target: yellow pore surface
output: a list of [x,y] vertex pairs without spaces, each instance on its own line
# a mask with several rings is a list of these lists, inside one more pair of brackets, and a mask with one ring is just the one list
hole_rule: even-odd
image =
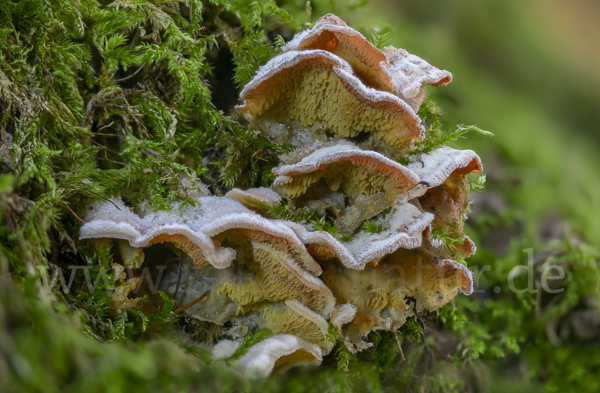
[[208,264],[204,256],[204,251],[194,243],[185,236],[180,234],[168,235],[170,234],[162,234],[155,237],[149,242],[147,247],[150,247],[151,245],[163,243],[171,243],[178,249],[183,252],[192,259],[194,265],[201,266]]
[[268,244],[253,242],[253,260],[247,260],[244,267],[238,266],[239,272],[239,280],[223,282],[217,291],[227,296],[241,307],[241,311],[245,312],[255,309],[263,301],[276,302],[288,300],[297,300],[313,311],[322,312],[327,309],[332,300],[331,294],[322,283],[316,285],[320,280],[314,277],[310,278],[308,272],[300,272],[301,268],[285,253],[272,247]]
[[287,118],[299,121],[303,124],[314,129],[321,127],[332,133],[346,137],[354,137],[363,132],[369,133],[377,139],[382,140],[397,151],[405,151],[419,136],[418,125],[413,125],[413,131],[407,128],[399,109],[393,110],[391,106],[372,103],[365,99],[359,100],[348,90],[333,69],[323,66],[308,64],[300,64],[294,68],[285,70],[273,77],[267,88],[261,88],[261,93],[257,95],[250,94],[246,99],[246,108],[253,116],[267,118],[280,122]]
[[[470,184],[466,175],[456,172],[449,176],[447,180],[439,186],[429,189],[422,197],[418,198],[421,205],[425,211],[433,213],[435,217],[433,224],[443,229],[448,236],[454,239],[458,239],[466,237],[463,231],[464,226],[463,215],[467,212],[469,199]],[[472,253],[469,246],[465,245],[466,249],[464,251],[460,245],[456,245],[455,253],[459,256],[468,257]]]
[[295,351],[288,355],[282,356],[277,359],[274,366],[273,374],[281,374],[285,372],[289,369],[298,366],[309,364],[313,364],[315,361],[315,355],[309,351],[301,348]]
[[349,303],[355,305],[358,311],[352,323],[360,331],[367,331],[374,328],[383,326],[388,315],[394,319],[394,315],[403,323],[406,318],[403,314],[411,308],[407,302],[407,297],[416,300],[416,311],[429,310],[435,310],[453,299],[462,285],[462,277],[459,271],[448,272],[444,270],[418,250],[407,250],[401,249],[385,258],[376,266],[369,265],[363,270],[348,269],[334,263],[328,266],[323,273],[323,281],[331,289],[339,304]]
[[[276,334],[284,333],[288,334],[292,334],[305,340],[323,347],[327,347],[327,338],[320,325],[310,318],[295,311],[283,304],[280,308],[270,307],[264,307],[260,311],[266,321],[267,326]],[[327,324],[324,318],[323,323]]]
[[295,198],[305,193],[310,186],[322,178],[330,190],[335,191],[339,190],[355,198],[360,194],[371,195],[385,190],[386,197],[393,202],[398,194],[402,189],[396,187],[382,174],[371,171],[369,167],[357,166],[350,161],[343,161],[329,164],[326,168],[309,173],[293,175],[293,181],[283,185],[283,192],[290,197]]

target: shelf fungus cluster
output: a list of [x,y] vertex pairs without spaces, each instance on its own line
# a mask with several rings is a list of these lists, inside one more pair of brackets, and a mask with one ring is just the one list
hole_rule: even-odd
[[[80,239],[116,239],[123,267],[137,269],[149,263],[159,264],[161,256],[148,248],[161,242],[173,251],[157,288],[171,295],[190,317],[225,327],[232,343],[216,344],[229,355],[246,335],[261,329],[269,329],[274,335],[250,348],[237,362],[246,368],[265,374],[303,364],[318,364],[334,347],[329,333],[337,331],[350,351],[357,352],[372,346],[367,335],[374,330],[394,331],[419,312],[436,310],[453,299],[459,290],[468,296],[473,288],[471,271],[454,259],[467,257],[475,252],[475,244],[463,233],[463,221],[468,205],[469,182],[466,175],[483,171],[481,161],[473,151],[444,147],[420,154],[409,154],[415,142],[425,139],[425,128],[416,112],[426,96],[422,85],[445,85],[451,81],[451,73],[436,68],[401,49],[390,47],[380,50],[334,15],[324,15],[312,29],[296,35],[275,58],[261,68],[241,94],[239,110],[264,136],[274,142],[295,145],[294,152],[280,156],[272,188],[233,189],[224,196],[198,196],[196,206],[175,204],[170,211],[130,210],[118,199],[92,207],[80,232]],[[333,231],[317,230],[315,223],[295,222],[273,218],[269,209],[310,209],[325,219]],[[126,281],[119,295],[120,307],[136,305],[132,290],[138,281]],[[397,163],[402,156],[407,166]]]

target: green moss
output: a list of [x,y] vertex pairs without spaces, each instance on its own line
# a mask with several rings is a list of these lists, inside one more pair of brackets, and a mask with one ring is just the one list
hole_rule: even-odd
[[432,225],[432,230],[431,235],[436,239],[442,242],[446,246],[452,250],[456,249],[457,245],[461,244],[465,241],[465,237],[458,238],[454,238],[449,235],[445,229],[439,226]]
[[[147,295],[143,296],[134,308],[115,311],[111,296],[119,285],[110,266],[112,261],[111,244],[97,246],[95,250],[81,248],[82,256],[90,268],[83,267],[82,272],[78,271],[74,281],[79,290],[72,289],[67,291],[63,288],[65,299],[85,314],[83,330],[88,336],[106,341],[115,341],[138,340],[143,333],[158,330],[171,325],[177,320],[173,311],[177,303],[162,291],[158,292],[162,304],[158,310],[147,316],[143,311],[143,305],[149,300]],[[65,277],[66,281],[72,278]],[[68,276],[65,271],[63,276]],[[74,296],[71,292],[75,292]]]
[[465,125],[461,124],[449,129],[445,130],[441,120],[442,114],[438,105],[427,98],[420,108],[418,114],[421,119],[426,123],[426,138],[422,141],[416,143],[414,149],[410,151],[404,156],[398,158],[398,161],[403,164],[408,164],[407,160],[409,156],[426,153],[443,146],[451,145],[458,140],[465,137],[466,134],[472,131],[484,136],[489,137],[493,136],[493,133],[484,130],[476,126],[470,125]]
[[334,237],[338,235],[339,233],[339,229],[335,227],[333,223],[327,221],[327,218],[328,217],[324,216],[317,220],[313,220],[310,222],[313,226],[313,230],[319,230],[324,231],[329,233]]
[[376,47],[381,50],[382,50],[387,46],[391,44],[390,31],[385,31],[387,32],[375,32],[370,36],[369,41]]
[[330,355],[334,360],[335,368],[340,371],[349,371],[351,365],[356,364],[358,360],[357,359],[356,355],[349,351],[344,342],[338,331],[334,326],[330,324],[327,339],[330,343],[334,344],[334,348],[332,350],[332,355]]
[[322,219],[317,213],[317,212],[307,207],[296,209],[291,209],[288,200],[283,199],[281,203],[273,205],[248,198],[245,200],[268,214],[271,218],[287,220],[305,224],[311,222],[317,222]]
[[371,221],[365,221],[362,226],[363,229],[367,232],[373,234],[379,233],[383,230],[382,229],[381,225],[379,225]]
[[471,181],[470,184],[470,190],[471,192],[475,191],[479,191],[485,188],[486,179],[486,175],[485,174],[481,174],[479,175],[478,175],[475,181]]
[[265,340],[273,335],[272,331],[268,329],[260,329],[247,335],[236,349],[232,355],[227,359],[230,361],[234,361],[244,356],[251,347]]

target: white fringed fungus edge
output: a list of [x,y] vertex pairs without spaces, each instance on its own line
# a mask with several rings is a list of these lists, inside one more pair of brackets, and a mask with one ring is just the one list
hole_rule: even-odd
[[290,368],[298,366],[317,366],[321,364],[322,360],[322,353],[320,348],[315,344],[310,343],[293,335],[285,334],[273,336],[251,347],[245,355],[239,359],[238,363],[242,368],[248,372],[266,376],[270,375],[274,371],[283,372]]

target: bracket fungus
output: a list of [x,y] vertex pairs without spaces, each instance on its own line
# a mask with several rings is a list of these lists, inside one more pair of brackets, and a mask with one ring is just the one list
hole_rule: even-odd
[[390,63],[390,73],[396,84],[396,95],[409,104],[416,112],[427,97],[423,85],[442,86],[452,82],[452,74],[445,70],[441,70],[431,65],[424,60],[417,56],[409,53],[403,49],[391,47],[385,47],[384,52],[388,58]]
[[276,176],[272,186],[286,196],[293,198],[298,206],[306,206],[322,210],[329,210],[336,217],[335,224],[343,234],[351,234],[362,222],[375,216],[395,204],[406,202],[411,196],[420,194],[427,188],[419,182],[421,178],[409,169],[377,152],[363,150],[351,143],[341,141],[325,143],[319,142],[295,154],[286,156],[286,164],[273,169]]
[[298,366],[316,365],[320,365],[322,361],[322,353],[318,346],[306,341],[292,335],[278,335],[269,338],[253,346],[249,350],[239,361],[243,368],[249,371],[259,374],[268,375],[275,371],[278,372],[284,372],[290,368]]
[[[116,205],[120,204],[121,210],[117,211],[110,202],[93,207],[87,221],[80,229],[81,239],[100,238],[127,239],[132,247],[147,247],[156,243],[168,242],[191,258],[193,264],[183,283],[183,301],[189,303],[205,291],[209,292],[208,296],[189,309],[189,313],[200,319],[222,324],[231,318],[256,311],[261,315],[259,323],[274,331],[285,333],[292,331],[301,337],[305,334],[313,339],[317,334],[310,329],[321,332],[325,319],[317,321],[315,315],[327,316],[334,307],[335,299],[329,290],[317,276],[321,273],[321,268],[308,253],[303,244],[289,227],[277,221],[268,220],[249,210],[235,200],[223,197],[200,197],[200,207],[189,206],[180,210],[176,208],[169,212],[146,212],[143,218],[130,211],[118,200],[111,201]],[[162,283],[164,289],[172,283],[168,276]],[[307,320],[290,326],[288,320]],[[299,303],[284,303],[289,300],[293,300]],[[232,265],[234,257],[237,263]]]
[[241,94],[244,101],[243,105],[236,107],[252,124],[277,143],[287,143],[297,146],[303,146],[317,140],[338,135],[345,137],[355,137],[364,132],[398,152],[404,151],[416,141],[423,139],[425,130],[413,109],[403,100],[390,93],[366,86],[354,73],[349,63],[331,53],[321,50],[307,50],[286,52],[274,58],[259,70],[254,79],[246,85]]
[[277,143],[289,143],[296,146],[306,145],[315,140],[324,140],[335,135],[353,138],[364,132],[372,137],[362,144],[368,148],[376,147],[380,150],[401,153],[411,148],[414,142],[423,140],[425,131],[417,112],[425,97],[424,84],[438,86],[451,83],[452,75],[447,71],[438,69],[420,58],[401,49],[390,47],[380,50],[367,41],[365,37],[347,25],[336,16],[329,14],[320,19],[312,29],[298,34],[282,48],[283,53],[275,57],[260,69],[255,77],[244,89],[241,94],[244,103],[237,108],[252,124]]
[[344,267],[361,270],[368,264],[376,264],[385,256],[400,248],[413,249],[421,246],[422,234],[429,226],[434,218],[433,214],[420,212],[413,204],[404,204],[395,207],[390,215],[390,219],[385,222],[381,232],[376,234],[361,232],[351,242],[343,243],[325,231],[308,231],[301,225],[290,222],[286,223],[308,247],[308,252],[320,260],[328,260],[336,258]]
[[[200,207],[187,207],[180,210],[177,204],[172,211],[152,212],[144,212],[143,218],[130,211],[120,200],[113,200],[109,203],[98,204],[92,208],[80,230],[80,239],[97,238],[127,239],[131,246],[137,248],[144,248],[158,243],[169,242],[192,258],[195,265],[209,264],[218,269],[229,267],[236,256],[236,252],[231,247],[221,247],[220,243],[229,236],[236,236],[251,240],[272,242],[274,246],[286,251],[295,258],[298,264],[315,275],[321,272],[319,265],[306,254],[304,246],[290,229],[278,222],[266,219],[248,209],[240,203],[230,198],[208,196],[197,198]],[[115,213],[115,206],[119,206],[120,210]]]
[[[256,203],[261,203],[269,205],[274,205],[281,202],[281,196],[271,189],[269,188],[254,188],[245,190],[241,190],[236,187],[228,192],[225,196],[231,199],[236,200],[252,210],[258,209]],[[256,202],[254,204],[250,202]]]
[[340,142],[333,144],[328,144],[316,149],[296,163],[278,167],[273,170],[276,176],[273,187],[282,187],[285,195],[295,198],[305,193],[310,186],[322,178],[329,188],[334,191],[340,190],[356,199],[359,193],[370,195],[378,192],[385,191],[387,198],[392,202],[396,199],[397,195],[417,185],[419,177],[409,169],[386,157],[376,152],[361,150],[356,146],[349,143]]
[[[159,288],[172,296],[189,317],[229,327],[235,341],[223,341],[213,352],[229,354],[242,337],[258,329],[268,329],[275,335],[255,345],[238,361],[245,369],[264,374],[302,364],[318,364],[334,345],[327,339],[330,322],[352,352],[370,347],[365,337],[372,330],[397,330],[409,317],[421,312],[435,310],[454,299],[459,290],[468,295],[473,291],[472,272],[452,258],[468,257],[476,247],[463,231],[470,187],[466,174],[483,172],[481,161],[473,151],[443,147],[424,153],[404,156],[405,166],[397,160],[427,135],[417,112],[425,97],[423,85],[443,86],[451,81],[452,75],[401,49],[390,47],[380,50],[334,15],[326,15],[310,30],[298,34],[278,55],[261,68],[241,93],[242,104],[236,108],[272,142],[297,146],[294,152],[279,156],[280,164],[272,170],[275,177],[272,188],[232,189],[224,196],[195,196],[195,206],[174,204],[170,211],[156,212],[144,208],[135,213],[119,199],[93,206],[80,230],[80,239],[116,239],[124,268],[138,269],[153,256],[143,250],[163,242],[178,254],[187,254],[187,262],[169,263]],[[336,229],[329,233],[312,222],[275,219],[269,210],[310,208]],[[136,280],[124,281],[115,303],[124,308],[136,303],[127,297]],[[435,237],[438,230],[453,242],[445,245]]]
[[473,254],[476,249],[475,245],[463,232],[464,223],[463,218],[468,208],[470,184],[465,175],[472,173],[480,173],[484,171],[480,158],[471,150],[458,150],[447,147],[443,147],[426,154],[422,154],[419,159],[412,162],[407,166],[412,170],[425,182],[429,185],[428,190],[417,199],[423,209],[434,214],[435,218],[433,224],[439,227],[450,237],[457,240],[464,239],[461,243],[453,246],[454,250],[444,250],[445,247],[436,247],[443,257],[449,257],[454,253],[460,257],[467,257]]
[[365,84],[391,93],[395,91],[396,84],[389,71],[390,64],[386,55],[370,43],[362,34],[351,28],[337,16],[328,14],[319,19],[313,28],[299,33],[288,43],[281,48],[283,52],[313,49],[318,49],[330,52],[345,60],[351,65],[354,71]]
[[287,44],[282,48],[283,52],[294,50],[318,49],[330,52],[347,61],[352,67],[356,75],[362,80],[365,85],[394,94],[409,104],[416,113],[426,97],[423,85],[427,84],[434,86],[446,85],[452,81],[452,74],[445,70],[441,70],[431,65],[424,60],[401,49],[388,46],[382,51],[371,44],[362,34],[351,28],[343,21],[335,15],[327,14],[319,19],[312,29],[299,33]]
[[370,346],[363,338],[372,330],[396,330],[405,322],[407,318],[425,310],[436,310],[453,299],[459,290],[468,295],[472,293],[472,274],[463,264],[450,260],[442,260],[438,262],[419,249],[400,249],[386,256],[375,266],[370,265],[361,270],[347,268],[331,262],[326,265],[323,275],[323,280],[336,297],[338,304],[351,304],[356,310],[354,317],[348,322],[348,318],[337,321],[350,351],[362,350]]

